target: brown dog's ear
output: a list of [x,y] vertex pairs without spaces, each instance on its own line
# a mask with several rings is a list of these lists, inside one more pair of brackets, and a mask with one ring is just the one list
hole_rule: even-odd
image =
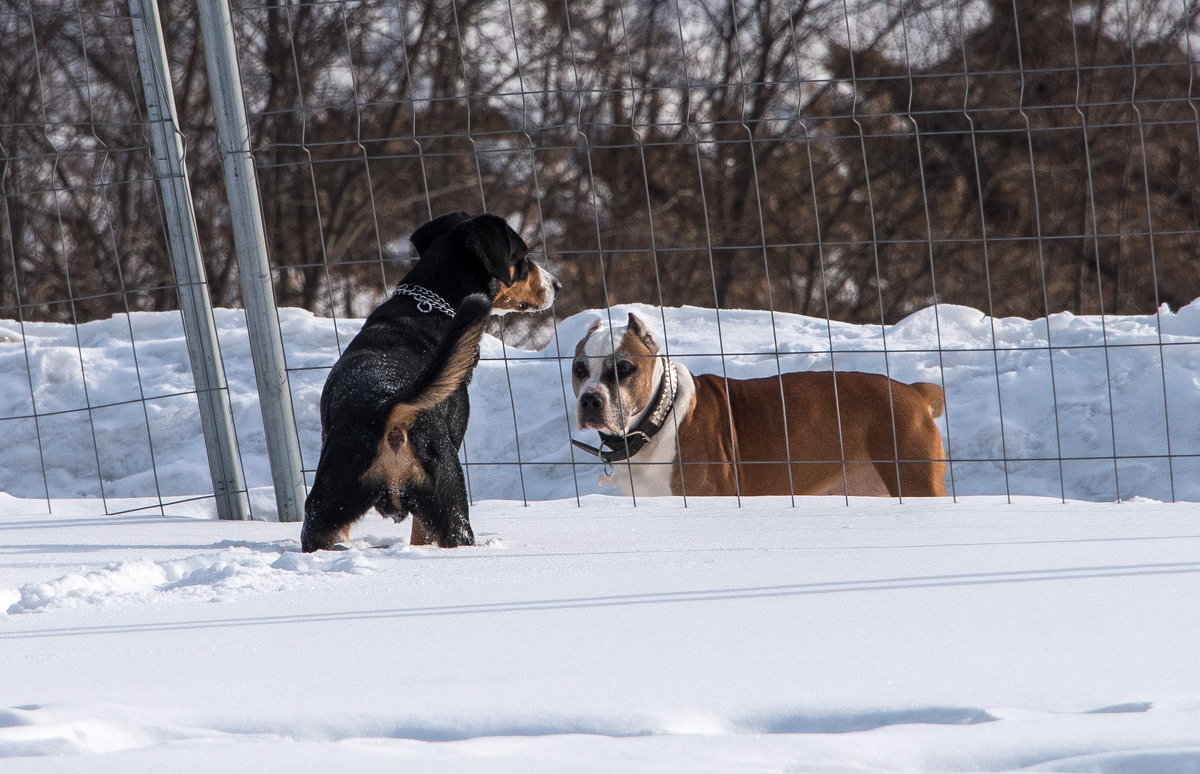
[[455,228],[463,233],[464,246],[480,260],[491,276],[499,280],[506,286],[511,286],[516,278],[512,267],[528,253],[528,247],[518,234],[511,228],[505,220],[495,215],[485,214],[459,224]]
[[629,331],[633,333],[638,339],[642,341],[652,355],[656,355],[659,351],[659,346],[653,336],[642,321],[636,315],[631,312],[628,317],[627,325]]
[[470,214],[463,212],[455,212],[442,215],[426,223],[420,227],[411,235],[410,240],[419,256],[423,255],[430,245],[440,236],[451,231],[455,226],[471,218]]
[[602,318],[596,317],[592,322],[582,337],[578,342],[576,346],[575,353],[576,357],[580,356],[584,351],[587,343],[590,338],[602,325]]
[[584,335],[585,340],[589,336],[602,326],[603,322],[602,318],[596,317],[589,326]]

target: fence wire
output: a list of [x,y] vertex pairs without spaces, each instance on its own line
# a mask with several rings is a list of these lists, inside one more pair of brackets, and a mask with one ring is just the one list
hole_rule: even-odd
[[[690,2],[686,0],[425,0],[233,3],[233,20],[305,471],[311,481],[320,444],[315,398],[336,355],[416,259],[406,238],[421,222],[447,211],[493,212],[506,217],[565,286],[552,314],[504,322],[503,338],[487,339],[473,388],[473,421],[463,451],[472,499],[579,497],[596,491],[601,466],[570,448],[575,422],[569,371],[576,343],[595,316],[619,326],[632,310],[650,324],[669,358],[726,378],[777,376],[792,370],[865,370],[944,386],[948,402],[939,424],[948,454],[947,490],[953,495],[1034,494],[1065,498],[1200,500],[1200,433],[1191,421],[1200,407],[1200,330],[1194,301],[1200,294],[1200,113],[1196,105],[1197,4],[1191,0],[1086,4],[1069,0],[858,0]],[[32,55],[0,64],[8,90],[0,123],[6,267],[0,278],[0,320],[13,320],[12,360],[26,383],[0,414],[7,459],[40,460],[42,492],[0,480],[0,490],[47,499],[100,492],[144,469],[155,483],[117,489],[149,494],[159,506],[204,494],[158,477],[157,407],[195,403],[191,389],[169,390],[138,368],[139,312],[176,310],[124,5],[3,0],[0,15],[6,36]],[[189,9],[163,9],[212,302],[230,308],[240,303],[195,20]],[[73,399],[49,396],[27,326],[54,322],[74,330],[80,375]],[[90,373],[81,331],[104,317],[124,321],[137,398]],[[146,448],[112,472],[104,412],[133,412]],[[241,409],[238,426],[247,482],[265,487],[253,415]],[[92,470],[62,469],[46,458],[91,436]],[[315,353],[312,328],[292,307],[330,319]],[[229,365],[235,394],[248,366]],[[223,333],[238,323],[218,309]]]
[[[0,421],[11,491],[24,496],[99,497],[108,512],[156,509],[212,498],[223,518],[233,516],[244,491],[215,335],[201,358],[200,336],[189,330],[190,370],[197,375],[190,386],[164,384],[147,370],[144,331],[140,337],[130,312],[144,305],[147,291],[199,299],[207,321],[212,321],[202,275],[176,279],[170,262],[148,270],[141,252],[162,253],[167,221],[192,223],[190,210],[164,202],[156,182],[177,184],[172,192],[188,191],[180,166],[154,166],[166,156],[150,149],[148,139],[162,119],[145,115],[144,105],[162,106],[165,95],[139,81],[130,13],[110,13],[83,6],[47,13],[44,9],[9,5],[3,18],[7,50],[28,52],[28,58],[8,57],[0,176],[8,265],[0,283],[4,307],[0,317],[14,316],[15,327],[0,338],[9,345],[6,357],[29,388],[9,393]],[[195,414],[198,406],[209,431],[214,409],[227,422],[225,457],[208,456],[209,494],[167,485],[158,474],[176,460],[164,459],[170,432],[156,416],[178,410]],[[106,311],[119,311],[104,328],[105,347],[87,339],[85,321]],[[106,94],[113,88],[150,97],[126,114]],[[115,482],[131,476],[142,479],[132,498]],[[49,317],[70,323],[54,333],[36,319]],[[129,229],[129,217],[145,219],[142,228]],[[54,352],[44,352],[46,339],[55,340]],[[178,315],[158,324],[180,324]],[[64,33],[73,46],[61,49]],[[130,274],[150,281],[127,282]],[[75,345],[62,346],[64,333]],[[135,47],[145,54],[142,37]],[[178,137],[177,125],[166,130]]]

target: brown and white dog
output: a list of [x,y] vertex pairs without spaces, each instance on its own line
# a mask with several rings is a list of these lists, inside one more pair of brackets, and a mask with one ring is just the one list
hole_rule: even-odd
[[644,323],[631,312],[625,326],[608,329],[598,319],[578,344],[571,369],[579,429],[599,431],[602,449],[571,442],[612,464],[612,478],[626,496],[814,495],[944,496],[945,455],[935,419],[944,409],[943,389],[932,383],[904,384],[876,374],[849,372],[801,372],[744,380],[693,374],[681,364],[668,361]]

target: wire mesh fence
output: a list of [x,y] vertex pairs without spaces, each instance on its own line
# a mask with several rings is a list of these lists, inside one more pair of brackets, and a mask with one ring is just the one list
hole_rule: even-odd
[[[944,386],[948,493],[1200,500],[1200,313],[1192,302],[1200,295],[1200,121],[1196,93],[1197,4],[1193,2],[735,0],[725,3],[660,0],[373,2],[232,2],[232,21],[304,471],[311,478],[320,444],[316,402],[324,376],[367,312],[382,301],[416,259],[406,237],[426,219],[453,210],[502,214],[564,283],[553,314],[505,322],[504,339],[487,338],[472,388],[473,420],[463,452],[473,499],[571,497],[597,492],[602,465],[577,451],[570,368],[577,342],[596,316],[620,325],[632,310],[649,323],[667,354],[698,372],[745,379],[796,370],[865,370]],[[196,402],[193,386],[141,372],[142,350],[162,344],[138,312],[179,315],[126,3],[3,1],[2,28],[20,57],[5,58],[0,146],[5,252],[0,297],[7,367],[24,375],[0,414],[8,475],[0,490],[27,497],[148,496],[158,505],[206,495],[189,474],[164,479],[156,421]],[[236,314],[241,295],[198,27],[191,8],[161,7],[207,280],[225,355],[244,475],[258,511],[271,510],[254,491],[268,485],[251,365],[229,354],[243,352]],[[114,382],[95,372],[86,337],[118,324],[132,368]],[[66,370],[48,366],[35,341],[44,329],[58,358],[74,346],[79,374],[69,390],[47,387]],[[90,463],[57,464],[64,448],[90,447]]]
[[[62,9],[6,4],[3,19],[7,50],[28,52],[26,57],[5,57],[5,121],[0,127],[2,214],[7,252],[0,288],[5,318],[12,314],[14,326],[5,332],[7,370],[16,377],[0,419],[10,491],[51,497],[51,487],[72,497],[93,491],[108,505],[111,485],[125,474],[150,479],[138,487],[151,493],[137,499],[161,507],[200,498],[214,501],[221,517],[234,518],[243,510],[244,495],[227,395],[190,201],[190,194],[159,25],[130,24],[131,17],[82,8]],[[172,295],[185,323],[190,385],[155,380],[131,310],[160,305],[165,293]],[[156,417],[190,409],[203,423],[208,454],[209,492],[163,486],[159,474],[170,466],[162,451],[171,445]],[[64,320],[75,344],[58,353],[39,353],[39,318]],[[108,326],[104,345],[86,339],[84,321],[115,311],[123,313],[117,327]],[[159,261],[168,242],[172,261]]]

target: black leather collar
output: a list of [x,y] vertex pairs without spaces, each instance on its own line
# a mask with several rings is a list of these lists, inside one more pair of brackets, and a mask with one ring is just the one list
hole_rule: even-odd
[[599,432],[600,449],[571,438],[572,445],[599,458],[606,463],[625,461],[637,454],[661,429],[674,403],[678,388],[678,376],[675,366],[664,357],[664,375],[658,387],[654,410],[648,413],[637,426],[623,436]]

